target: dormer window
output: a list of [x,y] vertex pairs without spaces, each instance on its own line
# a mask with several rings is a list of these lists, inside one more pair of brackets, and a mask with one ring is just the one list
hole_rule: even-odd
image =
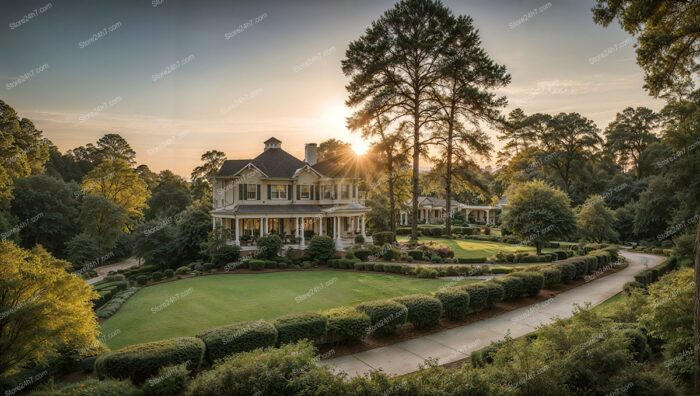
[[311,186],[309,185],[301,185],[299,186],[300,192],[300,199],[308,200],[311,199]]

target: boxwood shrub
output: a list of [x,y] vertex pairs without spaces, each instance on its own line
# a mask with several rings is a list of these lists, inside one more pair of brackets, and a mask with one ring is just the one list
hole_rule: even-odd
[[217,360],[232,354],[249,351],[259,348],[275,346],[277,339],[277,330],[272,324],[263,320],[256,321],[242,322],[229,325],[209,329],[196,336],[206,344],[206,358],[212,364]]
[[376,272],[383,272],[384,270],[384,264],[382,263],[371,263],[372,265],[373,270]]
[[406,323],[408,313],[408,309],[402,304],[388,300],[379,300],[362,303],[355,308],[360,312],[363,312],[369,316],[371,324],[368,334],[375,333],[379,335],[387,335],[392,333],[400,326]]
[[576,277],[576,266],[570,262],[564,262],[555,265],[554,268],[560,269],[561,275],[561,282],[569,282],[573,281]]
[[304,339],[317,343],[321,342],[325,336],[326,328],[326,317],[317,313],[304,312],[289,314],[275,319],[273,323],[278,333],[277,345],[292,343]]
[[583,257],[578,257],[572,261],[576,269],[576,274],[575,279],[579,279],[583,278],[584,275],[588,273],[588,264],[587,260]]
[[180,337],[166,340],[133,345],[116,351],[107,353],[99,357],[95,363],[95,369],[99,378],[110,377],[120,379],[130,378],[135,384],[141,384],[148,378],[156,374],[163,367],[175,364],[187,363],[188,369],[195,370],[200,366],[205,354],[205,344],[201,339],[194,337]]
[[[49,386],[35,390],[30,394],[34,396],[70,396],[95,395],[99,396],[106,395],[135,396],[141,396],[145,393],[127,380],[100,380],[93,378],[81,381],[67,384],[57,384],[54,386]],[[8,389],[8,394],[11,394]]]
[[357,342],[364,339],[371,324],[369,316],[350,307],[342,307],[321,312],[327,319],[326,328],[326,335],[325,342],[334,343],[353,342]]
[[383,268],[384,272],[391,273],[403,273],[403,265],[399,264],[384,264]]
[[371,251],[366,249],[359,249],[354,251],[354,256],[363,261],[367,261],[367,260],[371,254]]
[[481,284],[486,288],[488,293],[487,306],[490,307],[494,306],[497,303],[504,300],[505,296],[505,290],[502,284],[498,283],[499,282],[488,281]]
[[184,388],[190,373],[185,364],[180,364],[178,365],[172,365],[161,368],[155,376],[146,380],[142,388],[147,396],[168,396],[180,394]]
[[495,281],[502,284],[504,288],[505,292],[505,300],[509,300],[521,297],[524,292],[524,284],[523,280],[519,277],[509,275],[504,277],[496,279]]
[[251,260],[248,262],[251,270],[257,271],[261,270],[265,268],[265,261],[263,260]]
[[551,267],[540,270],[544,277],[544,288],[550,288],[561,283],[562,281],[562,271],[555,267]]
[[410,295],[392,299],[408,308],[407,321],[413,324],[415,328],[421,329],[428,328],[438,325],[443,308],[439,299],[430,296],[420,294]]
[[421,250],[416,250],[418,249],[414,250],[411,250],[407,251],[407,255],[413,259],[414,260],[423,260],[424,258],[424,252]]
[[463,286],[461,288],[469,293],[470,306],[470,312],[477,312],[482,310],[488,306],[488,291],[487,287],[482,284],[478,283],[479,284],[470,284]]
[[393,232],[389,231],[385,231],[381,232],[375,232],[372,236],[374,245],[382,246],[382,245],[395,242],[395,236]]
[[533,271],[528,271],[526,272],[515,272],[510,275],[512,277],[518,277],[522,279],[523,283],[523,293],[527,296],[534,296],[538,295],[540,290],[544,287],[544,276],[542,273]]
[[435,296],[442,304],[445,314],[449,320],[458,321],[464,319],[469,312],[469,293],[465,290],[455,287],[449,287],[436,291]]

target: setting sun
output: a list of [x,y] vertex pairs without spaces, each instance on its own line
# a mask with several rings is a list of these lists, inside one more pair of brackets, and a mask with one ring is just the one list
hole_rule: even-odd
[[368,145],[366,141],[362,140],[358,140],[352,143],[352,148],[353,152],[357,155],[361,155],[365,154],[368,150]]

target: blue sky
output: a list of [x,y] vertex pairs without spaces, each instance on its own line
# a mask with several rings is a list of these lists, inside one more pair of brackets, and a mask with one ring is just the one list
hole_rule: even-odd
[[[371,0],[331,1],[211,1],[139,0],[105,1],[19,0],[0,3],[0,51],[0,98],[33,121],[62,151],[94,141],[108,131],[122,134],[137,152],[137,160],[157,171],[167,168],[187,176],[205,150],[220,149],[231,158],[247,158],[258,154],[266,137],[277,136],[286,150],[303,158],[303,144],[336,137],[349,141],[360,140],[344,128],[344,118],[351,110],[344,107],[346,79],[339,66],[349,42],[359,37],[369,24],[393,5],[394,1]],[[472,15],[486,49],[497,62],[505,64],[513,80],[503,91],[510,103],[507,110],[520,106],[527,112],[578,112],[594,120],[601,130],[626,106],[647,106],[657,110],[663,105],[643,92],[641,71],[635,63],[633,41],[617,25],[606,28],[593,24],[590,11],[594,1],[443,1],[455,13]]]

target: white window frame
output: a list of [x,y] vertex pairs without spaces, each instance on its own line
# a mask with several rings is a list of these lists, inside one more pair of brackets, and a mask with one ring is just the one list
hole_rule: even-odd
[[340,185],[340,199],[350,199],[351,190],[350,189],[350,185],[348,184],[344,184]]
[[331,185],[322,185],[321,195],[321,199],[328,200],[334,199],[333,198],[333,186]]
[[287,185],[279,184],[273,184],[271,188],[271,199],[276,200],[286,200],[289,198],[287,197],[288,191],[288,187]]
[[247,184],[247,194],[246,199],[249,200],[256,200],[258,199],[257,194],[257,184]]
[[311,194],[311,185],[299,185],[300,191],[300,199],[305,200],[310,200],[312,199]]

